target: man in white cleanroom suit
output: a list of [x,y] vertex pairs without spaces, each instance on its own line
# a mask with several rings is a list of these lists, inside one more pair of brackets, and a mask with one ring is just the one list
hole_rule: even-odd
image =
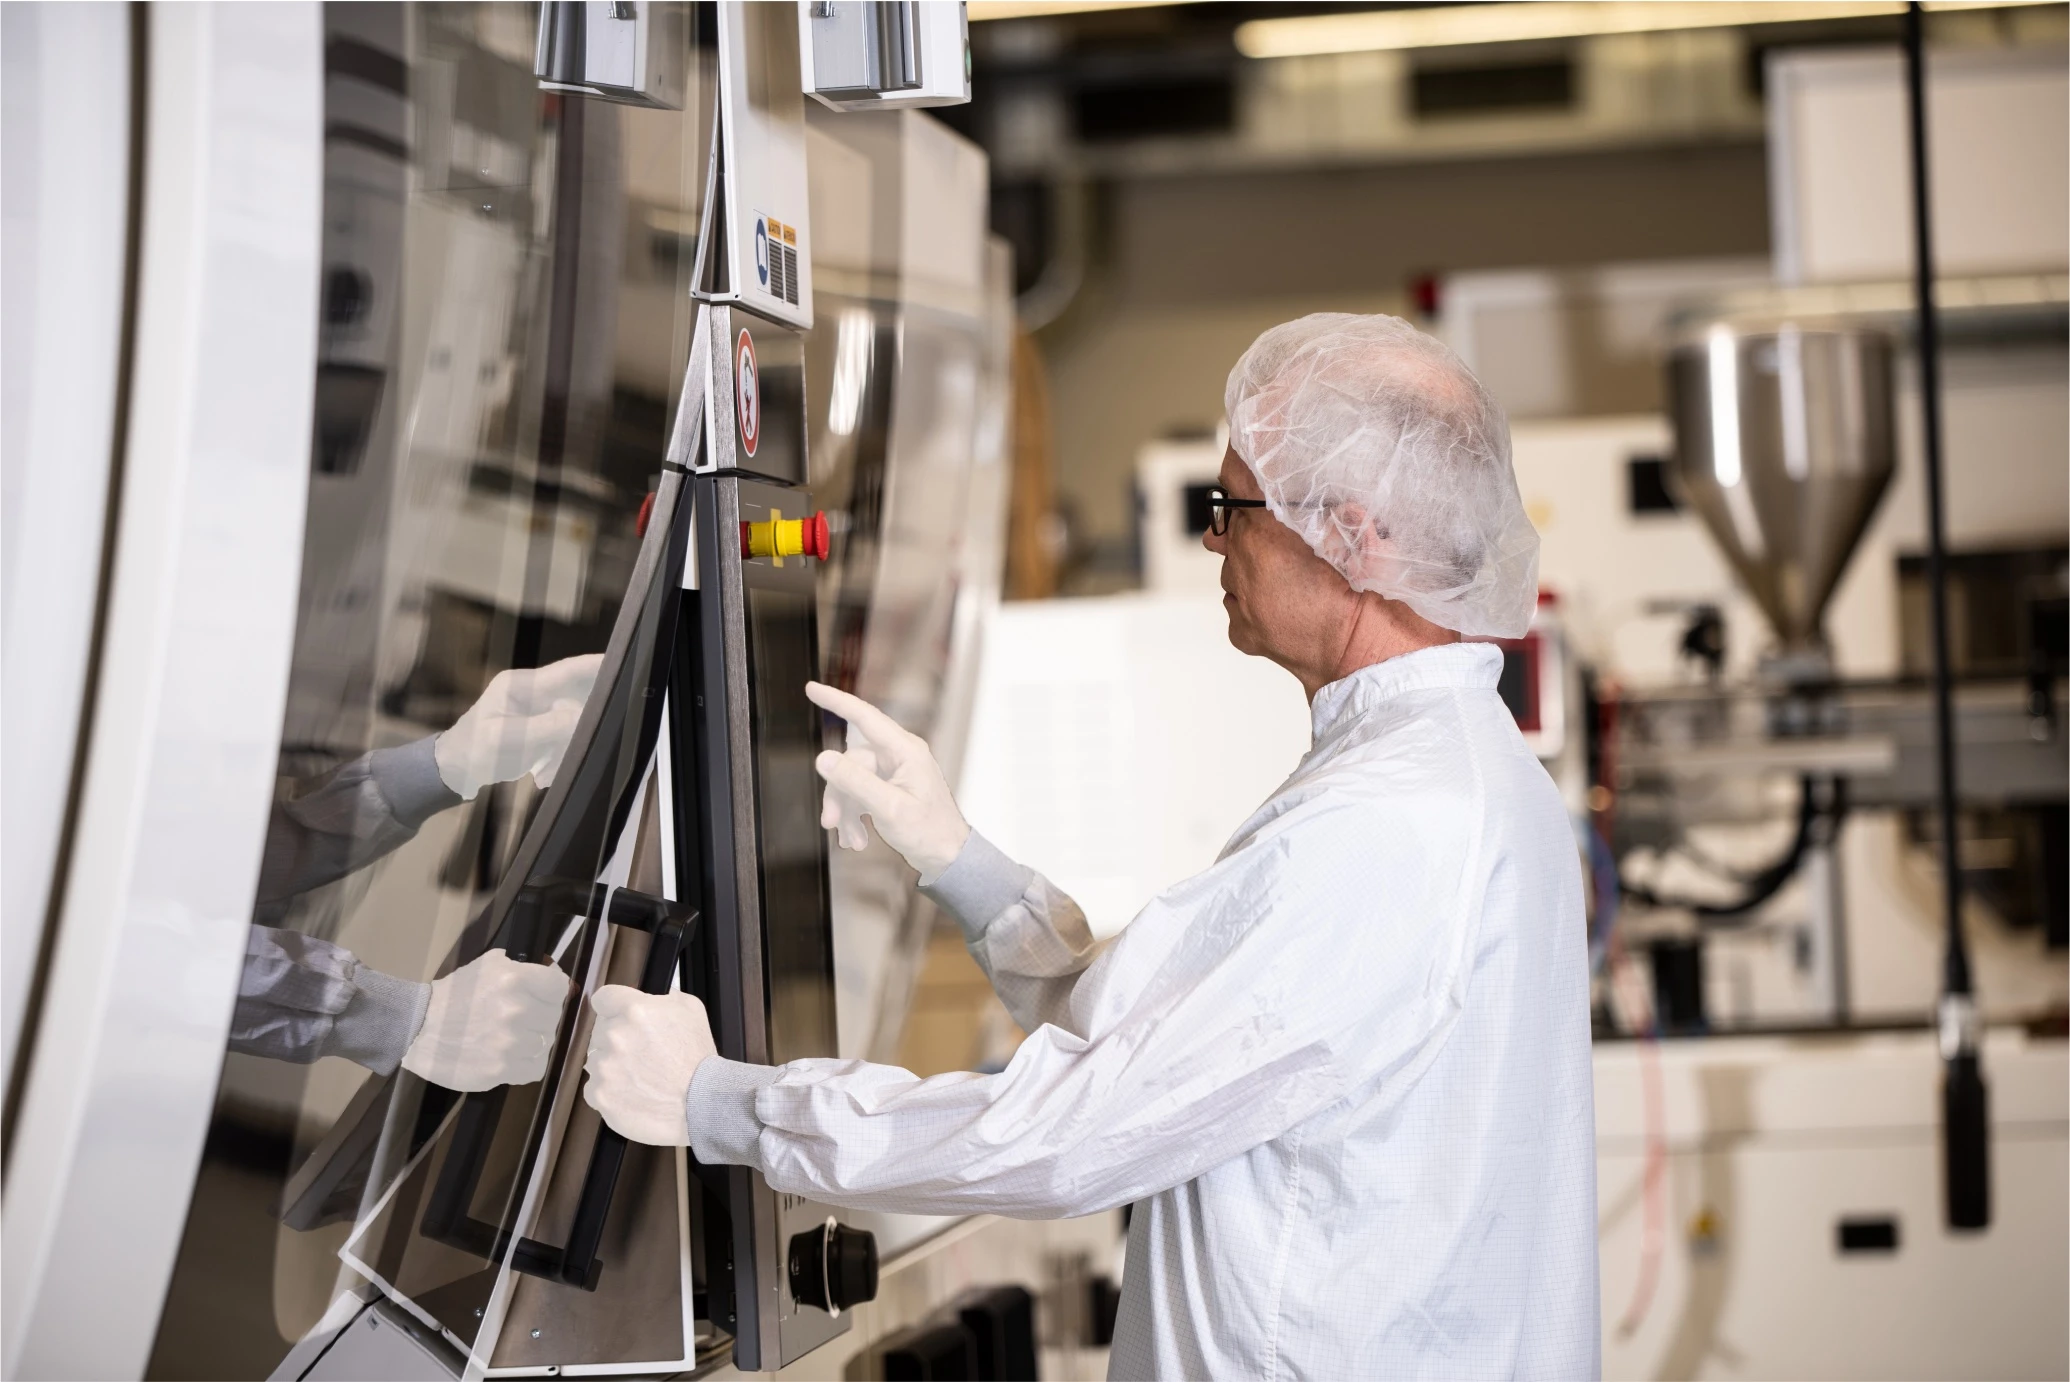
[[829,824],[854,844],[865,813],[963,927],[971,951],[1028,1037],[1002,1073],[919,1077],[892,1067],[827,1058],[762,1068],[719,1059],[697,1000],[607,987],[597,993],[587,1096],[612,1126],[640,1142],[691,1145],[702,1161],[752,1165],[778,1190],[863,1209],[1051,1218],[1135,1204],[1110,1371],[1117,1378],[1590,1378],[1599,1368],[1587,962],[1581,875],[1563,805],[1496,692],[1500,651],[1465,636],[1520,636],[1534,610],[1537,538],[1520,508],[1502,412],[1450,351],[1397,319],[1325,313],[1266,331],[1232,370],[1225,397],[1231,436],[1208,547],[1221,555],[1231,642],[1299,677],[1310,698],[1314,746],[1206,871],[1165,890],[1113,941],[1097,945],[1072,901],[968,828],[925,744],[855,697],[814,685],[811,699],[850,721],[849,751],[821,755]]

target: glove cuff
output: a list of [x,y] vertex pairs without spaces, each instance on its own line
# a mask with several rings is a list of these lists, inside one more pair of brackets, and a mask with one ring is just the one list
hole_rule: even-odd
[[458,804],[463,798],[445,783],[436,760],[437,736],[430,736],[403,745],[375,750],[368,755],[369,772],[396,821],[413,830],[439,812]]
[[763,1124],[756,1113],[756,1098],[761,1090],[775,1083],[782,1074],[782,1068],[736,1062],[712,1055],[700,1062],[692,1077],[685,1099],[685,1112],[693,1150],[701,1163],[743,1165],[760,1168],[758,1144]]
[[1006,909],[1021,900],[1035,878],[1032,870],[1011,860],[973,828],[954,860],[931,882],[923,883],[920,890],[954,916],[968,938],[975,939]]
[[333,1024],[322,1054],[340,1056],[381,1074],[393,1074],[422,1026],[430,1002],[431,985],[402,979],[360,964],[353,977],[357,991]]

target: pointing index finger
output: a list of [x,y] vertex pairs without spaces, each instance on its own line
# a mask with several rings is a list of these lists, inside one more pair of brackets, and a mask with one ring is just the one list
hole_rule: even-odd
[[805,689],[806,695],[813,703],[860,728],[873,745],[882,748],[890,747],[894,753],[915,738],[887,714],[857,696],[818,682],[807,682]]
[[828,751],[815,760],[815,769],[830,786],[850,796],[862,810],[880,818],[895,811],[901,796],[898,789],[844,755]]

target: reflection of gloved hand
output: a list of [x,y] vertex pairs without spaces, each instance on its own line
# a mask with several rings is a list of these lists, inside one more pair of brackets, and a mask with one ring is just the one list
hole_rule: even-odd
[[[850,722],[850,739],[847,753],[822,752],[814,765],[829,784],[821,824],[836,831],[841,846],[852,849],[861,848],[859,815],[867,813],[880,835],[931,883],[953,862],[971,833],[926,742],[902,728],[886,714],[851,694],[815,682],[807,684],[806,695],[817,705]],[[859,728],[865,737],[859,749],[855,733]]]
[[595,1017],[586,1062],[585,1100],[611,1128],[632,1141],[659,1146],[687,1146],[690,1142],[685,1101],[697,1066],[717,1052],[703,1004],[690,993],[651,994],[616,984],[598,988],[589,999]]
[[492,950],[433,983],[424,1021],[402,1060],[402,1066],[431,1083],[460,1092],[476,1092],[507,1084],[530,1084],[543,1078],[570,984],[568,976],[556,966],[516,962],[500,949]]
[[508,669],[496,675],[476,703],[434,742],[434,755],[441,780],[460,797],[471,801],[486,784],[515,780],[529,772],[542,788],[550,786],[600,667],[601,654],[572,657],[539,669]]
[[[840,788],[831,785],[825,790],[822,815],[822,827],[834,830],[839,847],[852,851],[860,851],[868,847],[870,836],[864,821],[865,809],[861,803]],[[881,776],[883,766],[875,748],[859,725],[850,722],[846,731],[846,749],[841,758],[874,776]]]

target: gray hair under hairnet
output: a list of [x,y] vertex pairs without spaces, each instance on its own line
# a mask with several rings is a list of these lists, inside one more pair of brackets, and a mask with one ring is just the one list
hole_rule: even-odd
[[1296,532],[1355,588],[1399,600],[1433,623],[1471,635],[1513,637],[1524,634],[1536,608],[1538,537],[1523,510],[1512,468],[1507,421],[1498,405],[1449,348],[1396,317],[1322,312],[1264,331],[1232,369],[1224,392],[1231,444],[1254,473],[1272,513]]

